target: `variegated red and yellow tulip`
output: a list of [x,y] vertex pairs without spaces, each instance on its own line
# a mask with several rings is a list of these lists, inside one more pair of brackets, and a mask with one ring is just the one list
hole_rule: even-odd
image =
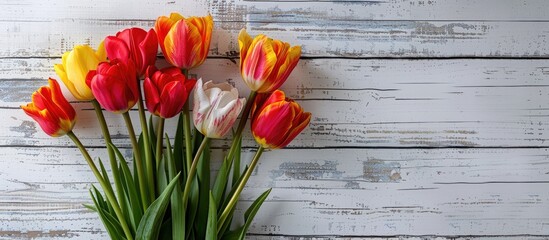
[[201,65],[206,59],[209,49],[213,27],[213,19],[210,15],[205,17],[193,17],[185,18],[181,15],[177,13],[172,13],[169,17],[163,16],[159,17],[155,24],[155,28],[160,46],[163,53],[168,62],[174,66],[184,69],[190,69]]
[[159,70],[151,66],[147,72],[144,82],[144,89],[146,106],[152,114],[165,118],[170,118],[180,113],[186,101],[196,82],[196,79],[188,79],[182,74],[180,69],[173,67],[166,68]]
[[51,136],[56,137],[62,136],[72,130],[75,123],[76,114],[74,109],[65,98],[62,93],[59,85],[56,80],[49,78],[49,86],[45,86],[41,87],[32,94],[32,102],[27,104],[26,106],[21,106],[25,113],[33,118],[41,127],[45,133]]
[[151,29],[147,32],[140,28],[129,28],[117,33],[116,36],[109,36],[105,38],[105,45],[106,53],[109,59],[119,59],[122,61],[132,60],[136,67],[137,73],[140,77],[144,75],[148,67],[155,64],[158,47],[157,35],[153,29]]
[[101,43],[97,51],[93,50],[89,45],[78,45],[74,47],[72,51],[65,52],[62,57],[62,64],[55,64],[54,69],[68,89],[77,100],[86,101],[94,100],[94,97],[91,90],[86,83],[86,76],[90,70],[95,70],[100,62],[106,61],[106,55],[103,43]]
[[208,138],[221,138],[229,132],[242,109],[246,99],[244,98],[239,98],[238,90],[227,83],[214,84],[211,80],[203,84],[200,78],[196,84],[194,95],[193,118],[194,124],[197,129]]
[[253,39],[243,28],[238,37],[240,52],[240,69],[243,80],[252,91],[256,91],[260,93],[271,92],[279,88],[286,80],[297,64],[301,55],[301,46],[296,46],[290,47],[290,44],[279,40],[274,40],[262,34],[258,35]]
[[253,135],[258,144],[265,148],[274,149],[282,148],[286,146],[309,124],[311,117],[311,113],[303,111],[302,107],[290,98],[287,98],[282,90],[277,90],[272,93],[257,97],[252,108],[252,121],[251,126]]
[[91,89],[96,99],[102,107],[109,111],[117,113],[122,113],[126,112],[136,104],[139,98],[135,67],[131,61],[127,64],[117,59],[115,59],[109,62],[103,62],[98,65],[97,69],[89,72],[86,82]]

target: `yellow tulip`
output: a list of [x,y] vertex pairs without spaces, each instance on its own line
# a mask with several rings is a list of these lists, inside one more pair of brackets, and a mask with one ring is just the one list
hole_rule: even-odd
[[93,50],[89,45],[76,45],[72,51],[64,53],[62,57],[62,64],[55,64],[54,69],[68,89],[76,99],[83,101],[89,101],[95,99],[90,88],[86,83],[86,76],[90,70],[95,70],[100,62],[106,61],[106,53],[103,43],[102,41],[97,51]]

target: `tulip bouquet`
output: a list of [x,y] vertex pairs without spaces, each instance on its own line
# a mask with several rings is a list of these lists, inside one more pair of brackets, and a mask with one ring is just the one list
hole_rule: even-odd
[[[243,28],[239,35],[241,77],[252,92],[247,99],[239,97],[238,90],[227,83],[204,82],[191,72],[206,60],[213,28],[212,16],[185,18],[175,12],[168,16],[158,17],[154,29],[148,31],[138,28],[125,29],[113,36],[106,37],[96,51],[87,45],[75,46],[73,50],[62,55],[62,63],[53,66],[56,72],[76,100],[92,103],[95,110],[109,157],[110,174],[101,159],[93,159],[73,130],[77,112],[65,98],[57,81],[50,77],[48,86],[43,86],[33,93],[31,102],[21,108],[36,121],[46,133],[54,137],[67,135],[78,147],[101,187],[101,191],[92,186],[90,191],[93,204],[85,206],[98,213],[111,239],[243,239],[255,215],[270,192],[270,188],[259,196],[242,216],[235,215],[235,206],[264,149],[276,149],[286,147],[308,124],[312,115],[278,89],[284,83],[299,60],[301,51],[300,47],[259,35],[252,38]],[[129,162],[113,143],[103,110],[122,115],[126,125],[133,151],[133,165]],[[224,137],[232,130],[232,142],[214,181],[210,183],[210,142]],[[258,146],[250,165],[241,170],[241,156],[242,134],[249,117],[251,121],[251,132]],[[129,110],[136,106],[142,132],[136,135]],[[159,69],[155,66],[159,46],[170,67]],[[178,117],[176,131],[164,131],[165,119]],[[232,128],[242,111],[236,130]],[[232,222],[243,222],[243,226],[237,226]],[[193,102],[191,111],[190,97],[191,93]]]

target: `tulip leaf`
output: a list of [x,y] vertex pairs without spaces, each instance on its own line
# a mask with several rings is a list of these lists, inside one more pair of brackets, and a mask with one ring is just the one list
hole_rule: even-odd
[[211,191],[209,193],[209,209],[207,219],[207,223],[205,237],[204,239],[217,239],[217,210],[216,203]]
[[173,179],[172,179],[168,186],[162,193],[148,208],[144,214],[139,225],[137,229],[136,236],[136,240],[156,240],[158,237],[161,225],[164,215],[164,213],[168,205],[170,198],[172,192],[178,182],[179,174]]
[[261,206],[271,192],[272,188],[270,188],[258,197],[253,203],[247,210],[244,215],[245,219],[245,223],[240,233],[239,240],[243,240],[245,237],[246,233],[254,218]]
[[118,240],[123,240],[125,235],[117,219],[107,212],[105,208],[109,209],[108,208],[107,204],[102,197],[100,192],[93,186],[90,190],[90,194],[93,201],[96,207],[97,212],[111,239]]
[[[184,136],[183,127],[183,114],[179,114],[178,122],[175,134],[173,155],[174,161],[176,165],[176,172],[180,172],[184,169],[186,169],[185,164],[184,154],[184,150],[182,146],[184,146],[184,142],[183,140]],[[184,174],[182,179],[186,179],[186,174]]]
[[110,147],[114,150],[115,154],[119,160],[120,169],[122,186],[124,187],[125,195],[127,199],[129,208],[131,209],[130,213],[131,217],[129,222],[130,222],[134,231],[135,231],[142,217],[143,213],[143,207],[138,192],[138,188],[136,184],[133,180],[129,167],[122,154],[117,147],[111,144],[108,144],[108,147]]
[[224,160],[217,174],[212,190],[212,194],[215,200],[217,206],[221,206],[220,205],[224,200],[224,195],[226,187],[228,180],[230,165],[229,160]]
[[238,141],[234,151],[235,151],[233,168],[233,172],[232,183],[233,185],[237,182],[240,177],[241,173],[240,171],[241,153],[242,139],[241,137]]
[[[189,236],[194,233],[193,228],[194,219],[195,219],[197,213],[199,197],[199,185],[198,183],[197,176],[194,177],[196,178],[192,181],[191,188],[189,195],[188,205],[186,209],[186,220],[185,222],[187,239],[189,239]],[[195,238],[190,238],[193,239]]]
[[208,220],[209,205],[210,191],[210,145],[211,144],[207,143],[200,157],[197,168],[197,176],[199,187],[199,194],[198,209],[197,216],[195,224],[195,237],[198,239],[204,239],[205,234],[206,230],[206,224]]
[[162,192],[167,187],[168,183],[168,179],[172,179],[170,178],[168,178],[168,176],[166,172],[166,161],[165,156],[163,156],[160,161],[160,163],[157,170],[156,179],[156,187],[158,192]]
[[[172,239],[177,240],[184,240],[185,234],[185,217],[183,206],[182,192],[181,187],[181,182],[177,181],[175,188],[171,196],[171,203],[172,231]],[[168,136],[167,134],[165,138],[166,144],[166,152],[165,157],[168,169],[168,173],[170,178],[174,178],[176,174],[177,169],[176,168],[174,156],[172,153],[172,147]]]

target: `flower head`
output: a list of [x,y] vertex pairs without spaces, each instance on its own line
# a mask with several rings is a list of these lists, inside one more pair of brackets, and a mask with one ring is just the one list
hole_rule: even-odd
[[231,128],[238,116],[245,102],[245,98],[239,98],[238,90],[227,83],[214,84],[211,80],[203,84],[201,79],[199,79],[196,85],[194,95],[193,117],[194,125],[201,133],[210,138],[222,138]]
[[74,47],[72,51],[65,52],[62,57],[62,64],[55,64],[54,69],[68,89],[76,99],[83,101],[89,101],[94,99],[94,97],[91,90],[86,83],[86,77],[89,71],[97,68],[98,63],[106,60],[106,55],[103,43],[101,43],[97,51],[93,50],[89,45],[78,45]]
[[252,91],[256,91],[260,93],[271,92],[279,88],[286,80],[299,61],[301,50],[300,46],[296,46],[290,47],[289,43],[271,39],[264,35],[260,34],[253,38],[242,28],[238,38],[240,51],[240,68],[242,77],[244,81]]
[[155,64],[158,47],[157,35],[153,29],[151,29],[147,32],[140,28],[129,28],[117,33],[116,36],[109,36],[105,38],[105,47],[107,56],[110,60],[119,59],[122,61],[132,60],[135,65],[138,75],[143,76],[148,67]]
[[303,111],[302,107],[291,99],[285,97],[284,91],[277,90],[272,93],[257,97],[252,108],[252,124],[251,122],[252,133],[256,141],[264,148],[278,149],[286,146],[310,123],[311,113]]
[[27,104],[26,106],[21,106],[25,113],[33,118],[41,127],[45,133],[51,136],[56,137],[62,136],[71,131],[75,123],[76,114],[74,109],[65,98],[62,94],[60,87],[56,80],[49,78],[49,86],[45,86],[41,87],[32,94],[32,102]]
[[181,70],[175,67],[170,67],[159,70],[151,66],[147,72],[144,84],[145,101],[148,109],[151,113],[164,118],[172,118],[180,112],[195,84],[197,80],[193,79],[187,79],[181,72]]
[[139,98],[135,67],[131,61],[127,64],[117,59],[115,59],[110,62],[103,62],[98,65],[97,70],[91,71],[87,77],[86,82],[91,89],[96,99],[106,110],[117,113],[122,113],[126,112],[136,104]]
[[210,44],[213,27],[213,18],[209,15],[205,17],[193,17],[185,18],[181,15],[177,13],[172,13],[169,17],[163,16],[159,17],[155,24],[155,28],[161,49],[168,62],[174,66],[185,69],[190,69],[201,65],[206,59]]

